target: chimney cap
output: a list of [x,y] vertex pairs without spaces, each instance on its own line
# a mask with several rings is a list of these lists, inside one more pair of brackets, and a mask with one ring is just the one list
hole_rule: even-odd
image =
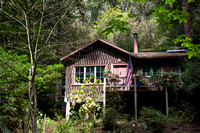
[[134,37],[135,36],[139,35],[137,33],[133,33]]

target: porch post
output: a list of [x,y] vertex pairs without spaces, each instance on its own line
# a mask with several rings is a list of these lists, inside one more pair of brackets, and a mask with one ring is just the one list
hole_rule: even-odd
[[165,84],[165,96],[166,108],[166,115],[168,115],[168,95],[167,86]]
[[67,101],[66,104],[66,120],[69,120],[69,116],[70,106],[70,102]]
[[64,101],[66,104],[66,112],[65,116],[66,120],[69,120],[69,116],[70,106],[70,102],[68,102],[66,91],[65,92],[65,96]]
[[136,81],[136,77],[134,77],[134,102],[135,116],[135,121],[137,121],[137,94]]
[[106,78],[104,76],[104,80],[103,93],[103,113],[105,116],[106,103]]

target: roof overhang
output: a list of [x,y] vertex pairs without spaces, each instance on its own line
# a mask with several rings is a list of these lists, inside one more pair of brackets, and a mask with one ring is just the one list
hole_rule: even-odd
[[187,57],[187,54],[185,53],[174,53],[160,52],[141,52],[143,53],[138,53],[137,56],[139,59],[152,59],[167,58],[182,58]]
[[90,43],[86,45],[71,53],[67,55],[60,59],[61,61],[66,59],[75,54],[85,49],[93,44],[94,44],[99,41],[112,47],[127,54],[137,58],[137,55],[135,53],[131,53],[123,49],[116,46],[101,39],[97,39],[95,40]]

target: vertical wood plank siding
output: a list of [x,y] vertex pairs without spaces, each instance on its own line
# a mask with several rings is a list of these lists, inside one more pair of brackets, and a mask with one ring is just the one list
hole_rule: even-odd
[[[78,54],[74,55],[74,57],[69,60],[66,60],[67,65],[66,68],[66,77],[65,81],[66,89],[66,96],[68,96],[71,92],[72,89],[77,89],[80,87],[77,85],[73,85],[72,82],[72,77],[74,73],[72,73],[73,69],[73,65],[83,65],[81,66],[88,65],[94,65],[98,66],[98,64],[104,64],[108,65],[108,68],[111,69],[111,64],[115,64],[119,63],[119,64],[123,63],[127,63],[129,55],[128,55],[109,46],[104,45],[104,46],[99,45],[97,46],[91,47],[84,51],[79,52]],[[99,85],[98,92],[99,96],[102,96],[103,89],[103,85]],[[118,59],[121,59],[121,62],[118,62]],[[69,102],[70,99],[67,97]],[[102,102],[102,99],[101,100]]]
[[172,59],[173,58],[169,59],[168,58],[166,59],[145,59],[141,60],[143,59],[137,61],[137,64],[135,64],[136,67],[134,68],[138,70],[136,71],[141,74],[142,68],[142,67],[147,66],[151,67],[156,66],[161,67],[162,69],[162,74],[163,72],[165,73],[169,72],[168,73],[172,72],[179,73],[180,63],[180,59],[174,59],[176,58]]

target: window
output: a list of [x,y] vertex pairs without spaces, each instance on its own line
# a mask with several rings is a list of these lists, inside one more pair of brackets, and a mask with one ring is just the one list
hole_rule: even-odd
[[183,77],[183,74],[185,71],[184,67],[181,66],[180,69],[180,79],[181,83],[184,83],[185,81]]
[[[102,83],[103,81],[103,71],[105,68],[105,66],[86,66],[82,67],[83,66],[79,67],[75,67],[75,83],[83,83],[83,79],[84,81],[87,77],[88,79],[92,76],[96,77],[96,79],[100,79]],[[95,78],[93,78],[89,81],[91,82],[94,82]],[[79,80],[76,80],[77,79]]]
[[146,77],[152,76],[151,75],[151,74],[155,75],[156,74],[161,74],[161,67],[155,66],[153,67],[143,67],[142,70],[142,75]]
[[150,76],[150,69],[152,68],[148,67],[143,67],[142,71],[142,75],[148,77],[146,76]]

